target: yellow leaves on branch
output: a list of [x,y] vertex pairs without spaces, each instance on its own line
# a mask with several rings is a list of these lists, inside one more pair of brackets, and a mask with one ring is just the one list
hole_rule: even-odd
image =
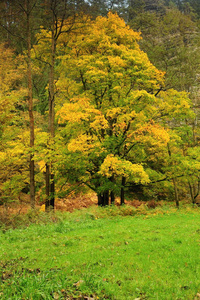
[[89,136],[86,134],[80,134],[76,139],[72,139],[68,145],[68,150],[72,152],[87,152],[92,151],[95,147],[100,146],[100,145],[96,137]]
[[109,178],[112,176],[115,176],[124,177],[134,181],[135,183],[139,183],[146,184],[150,181],[149,178],[142,165],[138,164],[133,164],[129,161],[124,160],[112,154],[109,154],[105,159],[101,167],[99,172],[100,174]]
[[90,103],[88,98],[84,97],[77,97],[72,99],[70,103],[65,103],[61,109],[59,110],[57,114],[59,118],[59,123],[66,123],[64,122],[76,123],[87,122],[89,127],[92,129],[96,130],[107,129],[108,127],[108,122],[105,118],[104,116],[99,110],[94,108]]
[[67,121],[73,123],[79,123],[84,120],[87,121],[89,121],[91,113],[94,112],[98,112],[90,105],[90,101],[88,98],[84,97],[76,97],[70,100],[72,101],[68,103],[65,103],[61,109],[57,112],[57,116],[59,117],[59,124],[64,123]]
[[128,44],[133,45],[134,42],[139,40],[141,39],[140,34],[141,33],[135,32],[130,28],[130,27],[126,25],[125,21],[116,14],[109,12],[106,18],[101,16],[97,17],[96,22],[96,27],[104,30],[106,35],[111,37],[114,41],[116,43]]
[[154,124],[154,122],[150,122],[152,123],[144,124],[146,125],[140,127],[135,133],[135,140],[139,141],[144,144],[149,144],[152,146],[157,147],[161,147],[166,146],[170,139],[170,136],[167,130],[159,125],[160,124]]
[[123,108],[119,107],[113,107],[115,108],[108,109],[106,114],[107,118],[111,119],[115,119],[116,118],[120,115],[121,115],[122,111]]
[[188,96],[188,92],[179,92],[173,89],[171,89],[166,91],[159,94],[159,98],[163,100],[160,102],[159,109],[165,111],[165,113],[167,113],[172,117],[170,118],[177,117],[182,117],[182,114],[187,115],[187,117],[192,118],[194,117],[194,114],[191,109],[191,101]]
[[92,128],[98,131],[99,130],[103,129],[107,129],[109,126],[108,127],[108,122],[103,115],[102,113],[101,115],[99,115],[95,116],[94,121],[90,123],[90,128]]

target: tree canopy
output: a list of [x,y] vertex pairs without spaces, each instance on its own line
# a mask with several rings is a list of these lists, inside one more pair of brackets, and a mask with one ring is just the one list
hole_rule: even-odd
[[[177,205],[179,201],[178,190],[184,191],[186,181],[193,200],[198,193],[199,172],[198,117],[198,86],[199,52],[197,46],[199,42],[198,18],[191,10],[184,12],[183,7],[195,5],[192,1],[183,1],[181,9],[175,1],[131,1],[120,3],[107,1],[70,3],[53,0],[46,1],[20,0],[15,3],[10,2],[9,11],[7,1],[1,6],[2,14],[1,24],[5,31],[1,38],[0,74],[1,82],[0,88],[1,116],[0,137],[1,141],[0,156],[2,166],[0,181],[0,191],[3,202],[18,196],[23,189],[32,190],[32,208],[35,202],[33,193],[40,194],[42,201],[46,201],[46,208],[54,204],[55,196],[64,197],[70,190],[80,190],[86,187],[96,192],[99,205],[107,205],[114,202],[116,196],[121,196],[121,204],[124,204],[124,192],[141,192],[147,197],[171,196],[174,191]],[[11,36],[18,36],[22,43],[20,49],[14,38],[11,43]],[[18,10],[24,15],[22,19],[14,18]],[[21,24],[26,25],[26,32],[19,31]],[[5,17],[12,19],[10,24]]]

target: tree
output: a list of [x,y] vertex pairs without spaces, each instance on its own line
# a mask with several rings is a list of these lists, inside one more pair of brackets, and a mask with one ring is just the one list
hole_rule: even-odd
[[26,154],[22,152],[26,152],[23,138],[20,132],[24,129],[24,122],[21,121],[23,117],[18,108],[24,104],[24,98],[28,91],[21,84],[23,81],[25,68],[22,60],[16,58],[13,51],[2,44],[0,46],[1,51],[0,60],[0,138],[0,175],[0,191],[1,201],[4,203],[11,200],[17,196],[20,191],[25,185],[25,180],[27,180],[27,172],[26,168],[27,160]]
[[[49,0],[46,4],[46,17],[47,21],[44,27],[42,27],[40,31],[37,35],[38,40],[38,44],[34,46],[34,52],[35,58],[44,63],[48,68],[49,73],[48,78],[48,125],[49,139],[48,143],[50,147],[54,147],[55,129],[55,99],[56,91],[55,87],[56,75],[55,68],[56,70],[56,63],[58,55],[58,42],[60,39],[61,47],[67,47],[62,42],[62,35],[64,34],[68,36],[70,32],[74,30],[74,28],[78,26],[79,30],[82,25],[78,19],[79,7],[73,2],[68,4],[66,1]],[[49,210],[49,206],[50,207],[54,208],[55,194],[55,182],[53,162],[51,158],[50,160],[46,162],[46,194],[47,198],[46,205],[46,210]]]
[[[58,99],[68,98],[68,102],[64,103],[58,114],[61,124],[66,126],[62,131],[68,142],[68,155],[71,159],[73,155],[81,157],[81,167],[86,169],[80,172],[81,176],[76,180],[81,181],[97,192],[100,205],[107,205],[109,201],[109,192],[113,200],[113,194],[121,191],[122,203],[124,198],[123,191],[126,181],[137,184],[144,184],[149,182],[149,178],[143,164],[146,160],[147,148],[154,146],[154,150],[165,147],[169,141],[169,134],[161,119],[177,114],[180,118],[185,116],[189,109],[189,100],[186,94],[173,91],[160,93],[163,86],[163,73],[157,70],[150,62],[146,54],[137,46],[141,36],[132,30],[115,14],[109,13],[107,17],[98,17],[95,21],[91,21],[85,32],[71,36],[68,51],[61,59],[60,69],[61,75],[60,79],[57,83],[58,91]],[[68,81],[68,86],[61,84],[66,76]],[[69,86],[74,87],[69,90]]]
[[[28,103],[29,119],[30,141],[30,147],[31,151],[33,151],[35,136],[34,124],[33,105],[33,93],[32,76],[31,55],[31,50],[32,46],[31,41],[31,33],[30,20],[32,11],[37,1],[31,2],[33,1],[27,0],[26,1],[26,8],[24,8],[24,11],[26,15],[27,43],[27,65],[28,97]],[[34,156],[31,152],[30,157],[30,164],[29,162],[30,170],[30,199],[31,207],[34,208],[35,206],[35,169]]]

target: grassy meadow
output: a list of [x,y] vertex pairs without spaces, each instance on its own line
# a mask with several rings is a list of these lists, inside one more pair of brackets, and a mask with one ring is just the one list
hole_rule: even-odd
[[[4,300],[15,299],[31,299],[35,300],[44,299],[114,299],[118,300],[141,299],[173,300],[178,299],[196,300],[200,299],[200,214],[199,209],[185,208],[178,211],[174,209],[160,209],[148,210],[141,207],[139,211],[128,208],[95,208],[57,215],[56,220],[36,223],[28,226],[21,226],[15,229],[1,230],[0,235],[0,299]],[[44,213],[38,213],[39,218],[43,218]]]

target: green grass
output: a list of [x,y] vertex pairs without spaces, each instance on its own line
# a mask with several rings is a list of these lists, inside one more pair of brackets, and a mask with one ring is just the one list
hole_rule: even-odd
[[[160,214],[125,216],[127,217],[117,215],[109,218],[97,218],[97,216],[102,215],[102,211],[83,210],[85,211],[64,215],[58,223],[40,224],[33,224],[26,228],[10,229],[0,233],[0,276],[2,280],[0,286],[0,299],[4,300],[13,299],[91,299],[117,299],[121,300],[138,299],[178,300],[183,299],[192,300],[197,299],[200,292],[200,213],[196,210],[183,210]],[[113,208],[113,214],[116,214],[117,209]]]

